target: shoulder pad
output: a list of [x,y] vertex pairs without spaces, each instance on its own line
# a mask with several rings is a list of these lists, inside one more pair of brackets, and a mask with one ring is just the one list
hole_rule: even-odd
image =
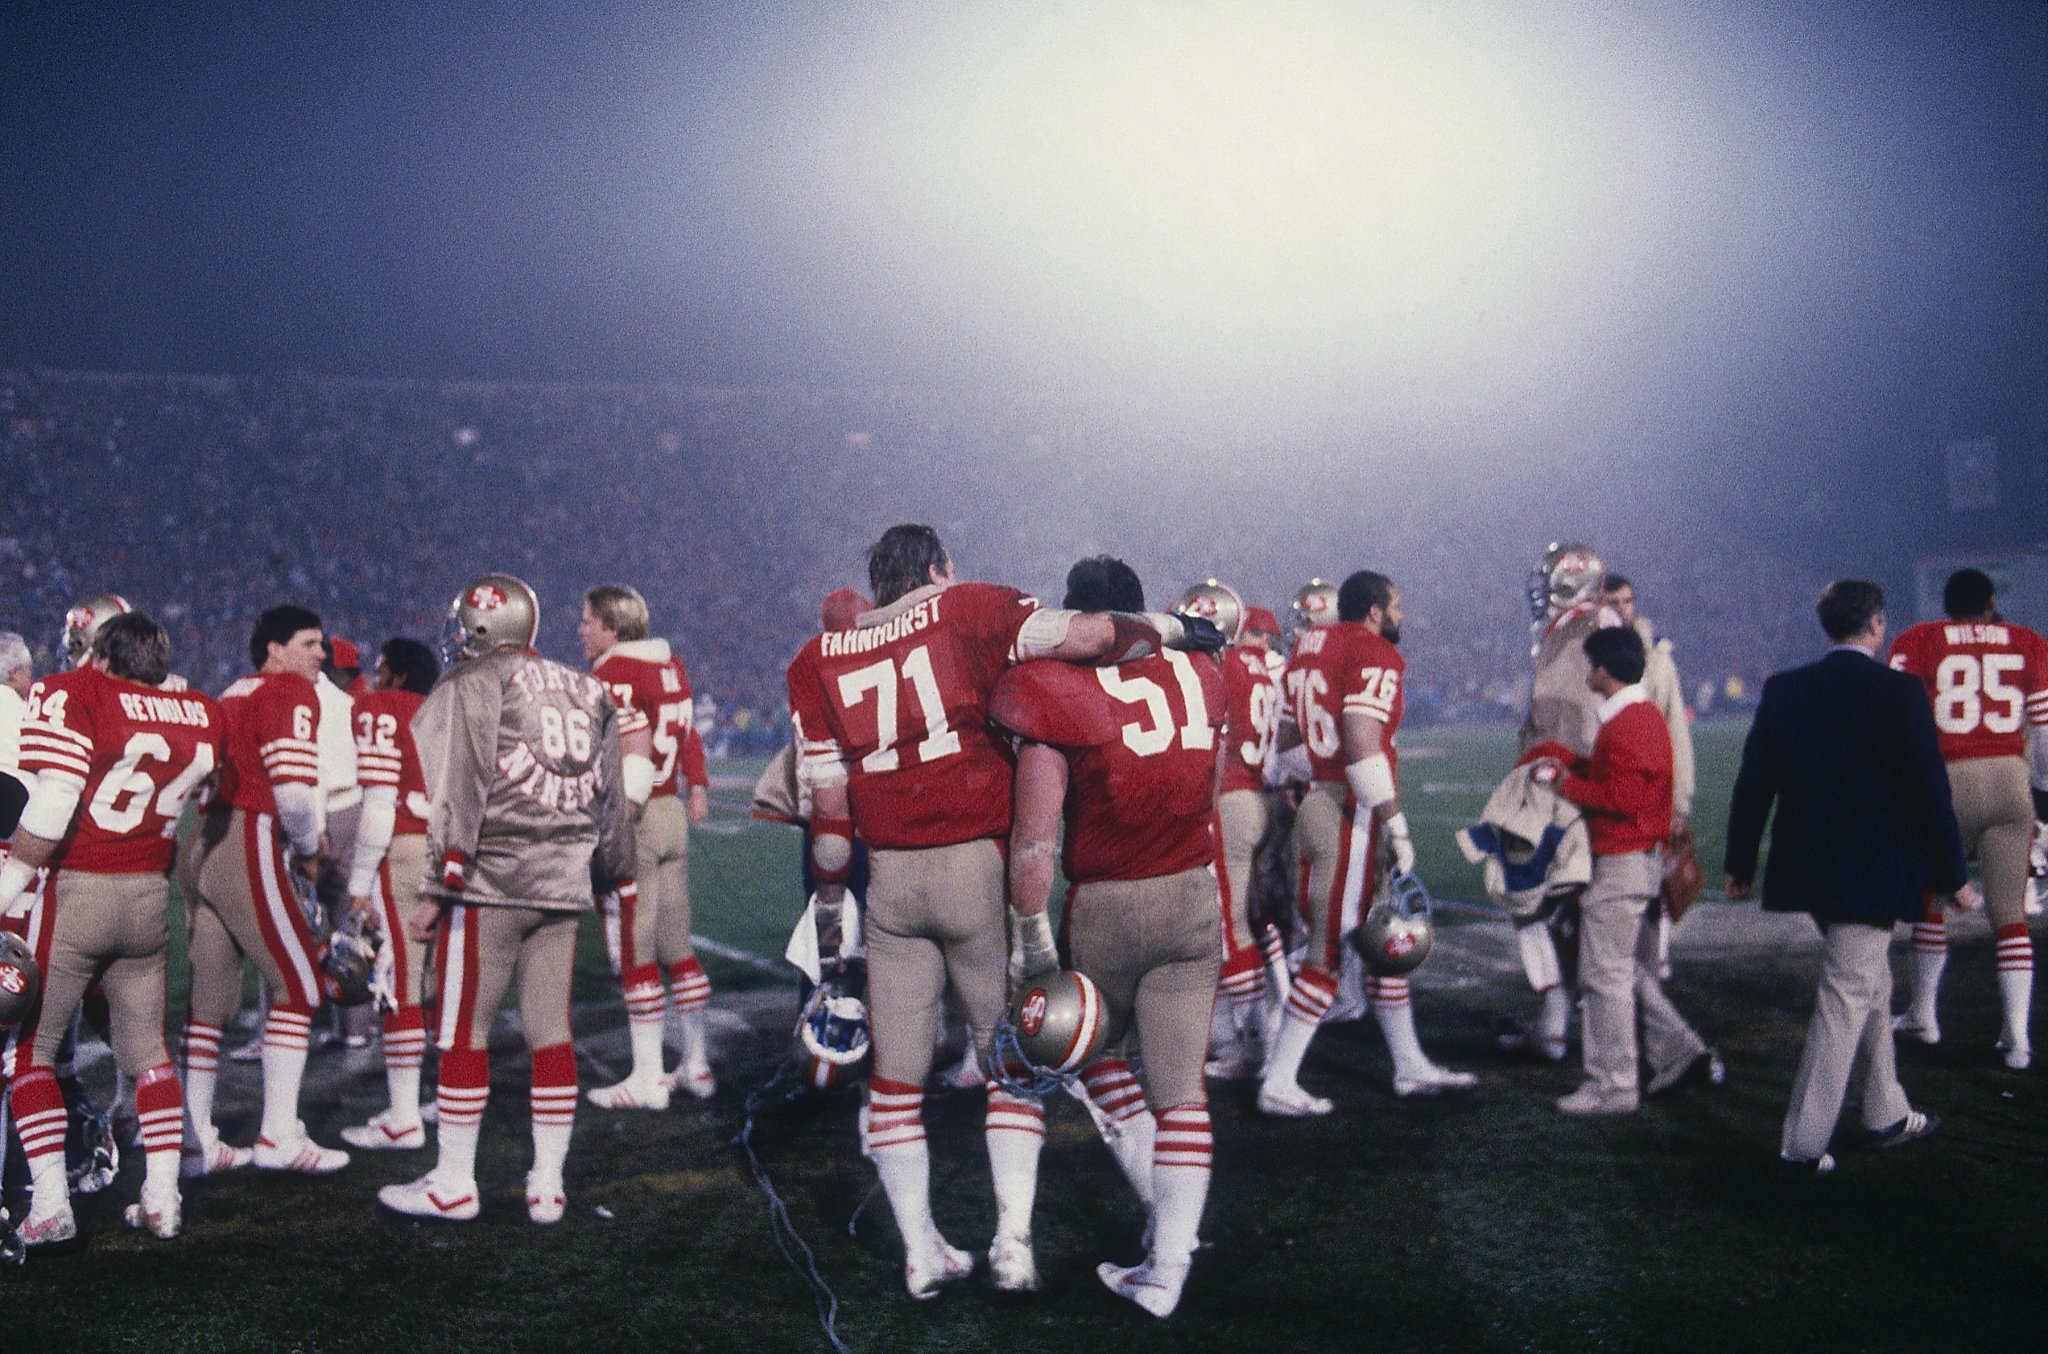
[[991,721],[1026,739],[1064,748],[1095,747],[1117,736],[1118,725],[1094,670],[1055,660],[1034,660],[1008,670],[999,682],[989,704]]

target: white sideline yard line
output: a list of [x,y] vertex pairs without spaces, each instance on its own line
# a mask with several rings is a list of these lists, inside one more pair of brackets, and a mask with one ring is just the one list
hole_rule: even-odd
[[722,959],[740,964],[778,977],[789,978],[795,976],[796,970],[784,960],[768,958],[738,947],[728,945],[708,937],[698,935],[693,937],[694,946]]

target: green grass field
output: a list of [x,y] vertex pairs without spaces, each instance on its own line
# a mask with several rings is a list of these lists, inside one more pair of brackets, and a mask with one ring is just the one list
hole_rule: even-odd
[[[1845,1128],[1841,1170],[1824,1180],[1783,1181],[1773,1170],[1778,1126],[1810,1005],[1815,950],[1807,932],[1710,899],[1680,929],[1673,997],[1728,1058],[1729,1084],[1651,1102],[1635,1117],[1586,1123],[1553,1110],[1574,1070],[1512,1062],[1493,1048],[1493,1018],[1530,1007],[1504,922],[1459,916],[1416,981],[1419,1023],[1434,1057],[1480,1073],[1479,1091],[1459,1100],[1397,1102],[1383,1045],[1370,1021],[1330,1028],[1317,1040],[1304,1079],[1339,1102],[1329,1120],[1274,1122],[1251,1114],[1248,1086],[1214,1086],[1218,1165],[1199,1258],[1180,1312],[1163,1324],[1102,1291],[1093,1265],[1136,1258],[1142,1215],[1079,1107],[1056,1097],[1042,1174],[1036,1244],[1047,1291],[1031,1298],[995,1294],[982,1276],[923,1305],[904,1297],[894,1225],[856,1148],[852,1096],[767,1100],[753,1134],[759,1156],[838,1303],[838,1335],[853,1350],[1584,1350],[2015,1350],[2039,1337],[2047,1133],[2039,1073],[2008,1074],[1989,1051],[1997,1020],[1988,939],[1980,924],[1960,926],[1943,1007],[1947,1043],[1902,1049],[1903,1078],[1916,1101],[1945,1119],[1935,1138],[1897,1153],[1858,1152]],[[369,1155],[325,1180],[233,1175],[187,1187],[187,1234],[163,1244],[119,1228],[140,1169],[78,1206],[82,1240],[7,1274],[14,1340],[26,1349],[275,1350],[607,1348],[766,1350],[828,1349],[812,1294],[776,1247],[767,1202],[735,1145],[749,1098],[787,1051],[794,992],[746,961],[710,959],[723,1021],[717,1098],[655,1115],[580,1111],[569,1166],[570,1216],[553,1230],[529,1225],[518,1197],[527,1157],[524,1062],[509,1028],[494,1038],[495,1089],[479,1164],[486,1210],[475,1224],[434,1226],[381,1214],[373,1190],[426,1169],[428,1153]],[[692,849],[699,931],[737,952],[778,955],[795,911],[795,839],[787,830],[744,822],[734,787]],[[1404,780],[1425,876],[1442,897],[1475,898],[1478,878],[1448,842],[1508,763],[1510,731],[1417,731],[1404,739]],[[936,1094],[927,1104],[937,1214],[956,1245],[985,1248],[993,1223],[977,1095]],[[622,1020],[593,928],[585,934],[577,990],[586,1085],[623,1067]],[[381,1064],[316,1052],[306,1118],[322,1141],[382,1103]],[[1711,877],[1718,880],[1721,824],[1741,728],[1702,727],[1699,827]],[[254,1067],[234,1064],[222,1087],[225,1135],[244,1143],[255,1133]]]

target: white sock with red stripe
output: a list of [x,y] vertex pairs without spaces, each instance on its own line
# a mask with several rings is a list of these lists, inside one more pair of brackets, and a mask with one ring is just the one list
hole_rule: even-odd
[[1090,1103],[1101,1116],[1098,1126],[1103,1138],[1138,1197],[1150,1207],[1153,1200],[1153,1162],[1157,1125],[1129,1064],[1121,1059],[1102,1059],[1088,1065],[1081,1078]]
[[1912,1024],[1933,1029],[1937,1023],[1937,998],[1948,955],[1947,931],[1945,913],[1937,912],[1912,926],[1912,965],[1914,984],[1909,1014]]
[[1229,1010],[1231,1025],[1240,1032],[1251,1026],[1260,1014],[1266,994],[1267,977],[1262,952],[1255,948],[1248,948],[1231,957],[1219,971],[1218,992]]
[[1158,1116],[1158,1132],[1152,1160],[1153,1222],[1150,1261],[1155,1266],[1187,1266],[1197,1245],[1199,1225],[1211,1178],[1213,1140],[1210,1115],[1205,1102],[1174,1106]]
[[269,1009],[263,1034],[262,1061],[264,1093],[261,1136],[275,1146],[297,1141],[302,1136],[298,1113],[299,1096],[309,1049],[312,1012],[308,1007],[284,1002]]
[[540,1180],[559,1186],[572,1134],[577,1097],[577,1069],[573,1044],[562,1043],[533,1050],[530,1098],[534,1152],[534,1175]]
[[444,1185],[474,1185],[476,1153],[482,1119],[489,1094],[488,1054],[483,1050],[443,1050],[439,1069],[437,1134],[439,1153],[435,1174]]
[[1405,977],[1382,977],[1372,974],[1366,981],[1369,1004],[1387,1042],[1397,1076],[1428,1076],[1434,1069],[1434,1065],[1420,1046],[1414,1020],[1409,984]]
[[59,1210],[69,1202],[65,1152],[67,1117],[65,1101],[54,1071],[46,1066],[34,1066],[19,1077],[12,1088],[12,1112],[32,1178],[34,1198],[30,1214],[41,1216]]
[[136,1084],[135,1105],[145,1156],[145,1191],[153,1193],[177,1189],[183,1143],[183,1098],[172,1064],[166,1062],[144,1072]]
[[985,1116],[985,1133],[997,1208],[997,1237],[1029,1239],[1041,1151],[1045,1140],[1044,1105],[1035,1098],[1017,1096],[999,1087],[989,1088]]
[[1335,998],[1337,982],[1335,976],[1319,966],[1306,964],[1294,978],[1280,1033],[1268,1055],[1264,1084],[1269,1087],[1298,1087],[1299,1069],[1316,1030]]
[[708,977],[699,959],[693,954],[669,968],[669,994],[675,1011],[682,1064],[686,1069],[708,1066],[707,1013],[712,991]]
[[869,1090],[868,1146],[908,1251],[914,1255],[927,1254],[937,1243],[938,1233],[929,1203],[929,1156],[921,1115],[923,1095],[921,1087],[871,1076]]
[[2008,1048],[2031,1052],[2029,1029],[2034,966],[2032,942],[2026,922],[2017,922],[1996,928],[1996,952],[1999,987],[2004,1010],[2004,1034]]
[[420,1087],[426,1038],[423,1010],[417,1006],[403,1006],[383,1016],[383,1048],[390,1103],[389,1122],[393,1128],[402,1128],[419,1123]]
[[213,1121],[213,1109],[223,1031],[222,1027],[189,1019],[183,1032],[185,1110],[193,1131],[193,1143],[196,1148],[216,1140],[217,1134]]
[[632,966],[622,977],[632,1063],[627,1079],[637,1085],[650,1086],[659,1081],[664,1072],[662,1035],[667,996],[659,966],[651,963]]
[[1548,1046],[1561,1049],[1568,1041],[1571,1006],[1570,993],[1560,983],[1542,990],[1542,1006],[1538,1023],[1538,1033]]

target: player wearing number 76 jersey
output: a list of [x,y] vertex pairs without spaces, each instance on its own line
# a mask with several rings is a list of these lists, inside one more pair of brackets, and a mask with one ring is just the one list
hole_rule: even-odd
[[[1161,615],[1042,610],[1023,592],[989,584],[955,582],[950,557],[930,526],[891,527],[869,552],[870,584],[878,605],[847,628],[815,636],[789,665],[787,683],[801,773],[813,791],[811,863],[818,882],[819,946],[831,953],[839,943],[839,916],[856,828],[871,850],[866,925],[873,1055],[867,1140],[906,1247],[906,1284],[921,1299],[972,1271],[971,1257],[947,1244],[932,1218],[921,1106],[941,999],[949,980],[966,1010],[978,1058],[985,1058],[1006,993],[1006,911],[1002,839],[1011,827],[1012,763],[987,725],[989,695],[1004,670],[1029,658],[1124,661],[1167,647],[1220,647],[1221,635],[1211,624]],[[1028,1229],[1044,1120],[1037,1102],[991,1089],[985,1127],[997,1199],[997,1236],[989,1254],[999,1288],[1037,1288]],[[1052,952],[1049,927],[1042,915],[1012,942],[1038,955]]]
[[[2048,664],[2048,643],[2032,629],[1999,620],[1992,580],[1980,570],[1966,568],[1950,576],[1943,595],[1947,621],[1918,623],[1899,634],[1890,649],[1890,666],[1918,677],[1927,689],[1966,854],[1978,858],[1988,910],[1995,931],[1998,980],[2005,1015],[2001,1045],[2008,1067],[2019,1070],[2030,1065],[2029,1023],[2034,959],[2023,907],[2037,795],[2030,798],[2027,725],[2035,726],[2030,782],[2037,791],[2048,785]],[[1896,1021],[1899,1031],[1932,1043],[1938,1042],[1937,995],[1947,953],[1945,914],[1937,903],[1913,929],[1915,988],[1909,1010]]]
[[[169,641],[161,627],[143,613],[129,612],[106,621],[95,640],[91,665],[42,678],[31,687],[22,734],[22,768],[35,787],[0,873],[0,914],[27,917],[27,938],[44,977],[40,1009],[8,1034],[4,1072],[13,1085],[13,1110],[33,1178],[34,1198],[22,1235],[31,1246],[74,1236],[65,1165],[66,1108],[52,1064],[87,987],[98,980],[108,1000],[111,1041],[120,1070],[133,1079],[147,1168],[140,1203],[127,1209],[127,1221],[168,1239],[180,1230],[179,1170],[183,1112],[180,1090],[164,1043],[167,875],[186,795],[211,777],[226,752],[226,724],[219,705],[200,693],[159,690],[168,672]],[[46,867],[40,890],[28,888],[38,867]]]

